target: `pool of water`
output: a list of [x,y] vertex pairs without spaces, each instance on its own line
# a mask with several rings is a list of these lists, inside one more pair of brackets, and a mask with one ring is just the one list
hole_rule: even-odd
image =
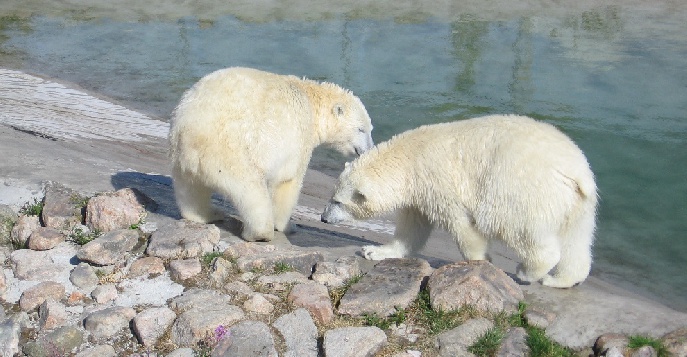
[[[378,143],[400,132],[424,124],[452,121],[490,113],[517,113],[553,123],[571,136],[586,153],[598,180],[601,198],[593,274],[662,301],[678,310],[687,311],[687,41],[687,6],[672,2],[583,2],[563,8],[549,1],[496,2],[486,5],[446,2],[424,6],[403,2],[361,2],[357,4],[296,0],[254,3],[202,1],[177,3],[124,1],[118,9],[104,1],[5,0],[0,6],[0,66],[32,72],[72,82],[166,121],[183,91],[208,72],[228,66],[247,66],[334,82],[352,90],[363,100],[375,124],[374,138]],[[334,176],[341,166],[341,158],[321,150],[311,165]]]

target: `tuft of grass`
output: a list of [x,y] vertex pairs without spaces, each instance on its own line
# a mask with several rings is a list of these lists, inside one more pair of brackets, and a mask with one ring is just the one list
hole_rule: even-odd
[[204,266],[209,267],[216,258],[221,257],[224,255],[220,252],[210,252],[212,253],[208,253],[204,254],[201,260]]
[[358,274],[345,281],[345,282],[341,287],[330,289],[329,294],[330,292],[330,298],[332,302],[332,306],[338,307],[341,299],[348,289],[353,285],[359,282],[362,278],[364,274]]
[[294,268],[294,267],[286,263],[282,262],[278,262],[274,265],[273,270],[275,274],[280,274],[296,270]]
[[490,329],[471,346],[468,349],[468,351],[478,356],[495,356],[499,349],[501,344],[502,339],[504,338],[505,334],[504,330],[500,326],[496,326]]
[[530,355],[533,357],[572,357],[576,355],[573,351],[554,342],[547,337],[543,329],[531,326],[526,327],[528,334],[526,342],[530,350]]
[[634,335],[629,337],[628,347],[632,349],[637,349],[645,346],[649,346],[653,348],[657,353],[657,357],[666,357],[670,356],[669,352],[665,346],[661,341],[651,337],[638,335]]
[[388,317],[384,318],[377,316],[377,314],[367,314],[363,315],[364,323],[367,326],[375,326],[383,330],[388,330],[392,326],[397,326],[405,322],[406,318],[406,311],[400,308],[396,308],[397,311]]
[[77,227],[73,229],[68,238],[73,242],[79,245],[84,245],[92,241],[102,235],[101,231],[96,229],[90,232],[84,232],[83,229]]
[[19,213],[24,215],[31,216],[41,216],[44,205],[43,200],[38,200],[37,198],[33,198],[33,200],[26,203],[20,208]]
[[417,312],[418,316],[416,316],[417,321],[423,326],[425,326],[431,335],[435,335],[441,332],[455,328],[461,324],[469,318],[475,317],[480,314],[471,306],[464,306],[459,309],[450,311],[436,310],[431,307],[429,291],[423,289],[418,295],[413,307]]

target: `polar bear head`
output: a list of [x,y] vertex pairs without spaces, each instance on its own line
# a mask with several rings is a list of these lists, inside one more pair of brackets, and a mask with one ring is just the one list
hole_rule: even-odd
[[333,195],[321,216],[322,222],[334,224],[355,219],[364,219],[395,210],[409,202],[410,187],[408,185],[408,176],[403,167],[395,164],[396,159],[389,157],[388,153],[379,153],[386,151],[386,143],[382,143],[364,154],[351,163],[346,165],[340,176]]
[[360,99],[348,91],[336,86],[335,91],[339,92],[335,97],[321,119],[325,123],[321,123],[321,127],[324,127],[326,131],[324,142],[338,151],[345,155],[351,155],[355,154],[359,156],[374,146],[371,134],[373,127],[369,116],[363,104]]

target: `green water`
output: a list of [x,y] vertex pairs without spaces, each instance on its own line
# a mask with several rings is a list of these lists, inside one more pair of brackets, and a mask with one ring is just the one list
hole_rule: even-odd
[[[593,274],[687,311],[687,58],[687,6],[661,3],[626,5],[620,2],[561,9],[545,1],[509,8],[507,2],[494,8],[416,8],[395,3],[342,8],[292,1],[296,5],[261,9],[246,3],[235,8],[207,1],[191,8],[176,8],[151,1],[146,7],[115,11],[96,1],[93,6],[57,5],[53,1],[11,1],[0,4],[0,66],[24,70],[72,82],[153,115],[166,119],[183,91],[203,75],[219,68],[240,65],[334,82],[353,90],[364,102],[375,124],[374,141],[382,141],[394,134],[424,124],[450,121],[491,113],[515,113],[529,115],[556,125],[573,138],[586,153],[598,180],[601,199]],[[312,165],[334,175],[342,162],[322,151]]]

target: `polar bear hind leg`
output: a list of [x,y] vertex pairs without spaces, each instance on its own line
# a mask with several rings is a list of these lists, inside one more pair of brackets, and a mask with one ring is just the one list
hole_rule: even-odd
[[592,254],[591,250],[595,225],[595,214],[593,208],[588,208],[580,217],[577,221],[573,221],[562,234],[561,249],[561,258],[552,275],[546,275],[541,283],[546,286],[561,288],[565,288],[570,287],[585,280],[590,273],[592,260]]
[[189,178],[175,168],[173,171],[173,183],[176,200],[178,206],[182,217],[196,222],[207,223],[223,219],[222,213],[212,208],[211,200],[212,190],[204,185]]
[[255,175],[251,175],[245,171],[239,179],[233,179],[229,177],[224,177],[219,193],[225,197],[229,198],[234,207],[243,221],[243,225],[242,238],[247,241],[271,241],[274,237],[274,224],[272,208],[272,201],[267,187],[262,180]]
[[414,208],[403,208],[398,211],[394,236],[394,241],[389,244],[378,246],[364,246],[362,249],[363,256],[367,259],[372,260],[381,260],[391,258],[402,258],[417,252],[422,249],[425,245],[433,228],[433,224],[429,220],[429,219]]
[[273,191],[273,206],[274,230],[286,233],[289,233],[292,229],[291,225],[289,224],[292,211],[296,205],[300,193],[301,185],[300,181],[296,179],[293,179],[277,184]]

